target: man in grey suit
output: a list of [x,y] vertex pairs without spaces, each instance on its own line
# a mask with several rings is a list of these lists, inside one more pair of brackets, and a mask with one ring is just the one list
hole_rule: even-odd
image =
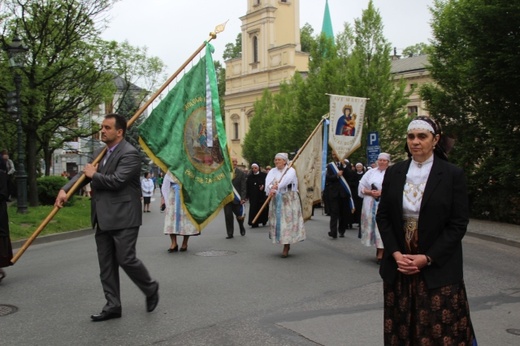
[[226,239],[232,239],[234,231],[234,224],[233,215],[235,214],[240,229],[240,233],[243,237],[246,231],[244,225],[245,214],[241,215],[240,211],[246,201],[245,199],[247,191],[247,187],[246,183],[247,177],[245,173],[241,169],[236,167],[237,165],[237,159],[232,157],[232,162],[234,170],[234,173],[232,181],[233,186],[236,191],[240,196],[240,201],[236,198],[224,206],[224,210],[226,227],[227,235]]
[[[141,205],[140,167],[141,161],[137,150],[124,139],[127,125],[126,120],[121,114],[108,114],[103,121],[101,132],[102,140],[107,146],[107,152],[98,164],[94,165],[90,163],[86,165],[83,171],[86,178],[83,184],[91,183],[92,194],[91,203],[91,219],[92,225],[96,230],[95,237],[97,248],[101,282],[107,302],[100,313],[91,316],[92,321],[96,322],[121,317],[121,309],[119,271],[120,266],[146,296],[146,308],[148,312],[153,311],[158,303],[158,283],[152,279],[144,264],[136,256],[136,243],[140,226],[142,222]],[[60,190],[54,205],[61,208],[67,199],[67,192],[79,178],[79,173]],[[100,149],[93,156],[99,155]]]

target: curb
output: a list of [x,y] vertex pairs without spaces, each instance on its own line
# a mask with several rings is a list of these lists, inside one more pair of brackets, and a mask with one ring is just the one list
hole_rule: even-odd
[[516,247],[520,248],[520,242],[515,240],[502,238],[496,236],[468,231],[467,230],[466,235],[484,240],[502,244],[505,245]]
[[[95,233],[93,229],[89,228],[90,229],[85,229],[79,230],[60,233],[51,234],[43,236],[38,237],[33,241],[31,245],[36,244],[40,244],[49,243],[54,241],[70,239],[94,234]],[[13,249],[17,249],[21,248],[27,239],[21,239],[23,240],[18,240],[11,243]]]

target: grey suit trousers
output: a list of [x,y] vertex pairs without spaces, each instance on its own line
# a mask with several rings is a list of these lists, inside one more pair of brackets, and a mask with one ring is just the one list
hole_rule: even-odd
[[152,279],[148,271],[144,265],[136,256],[136,243],[139,230],[139,227],[135,227],[118,230],[103,231],[98,228],[96,230],[95,238],[97,246],[98,260],[100,268],[100,277],[105,296],[107,302],[102,311],[121,313],[120,287],[119,272],[119,265],[124,270],[129,277],[147,297],[153,295],[156,291],[158,287],[157,283]]

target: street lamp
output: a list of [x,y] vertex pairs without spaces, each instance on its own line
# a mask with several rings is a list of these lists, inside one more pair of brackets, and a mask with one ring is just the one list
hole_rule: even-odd
[[17,192],[17,213],[27,213],[27,175],[24,164],[25,156],[22,144],[22,139],[23,133],[21,120],[20,93],[22,78],[18,72],[17,68],[23,67],[25,57],[24,54],[29,49],[23,45],[19,37],[16,35],[11,44],[5,44],[3,48],[7,53],[9,60],[9,67],[13,70],[14,78],[15,91],[7,93],[7,112],[16,119],[17,127],[17,138],[18,164],[16,168]]

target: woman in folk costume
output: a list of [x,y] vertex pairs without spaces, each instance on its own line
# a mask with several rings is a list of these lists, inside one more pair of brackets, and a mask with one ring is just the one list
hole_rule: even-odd
[[270,238],[274,244],[284,244],[282,255],[283,258],[287,258],[291,244],[305,240],[306,236],[298,188],[298,183],[296,173],[293,167],[288,167],[288,155],[285,153],[277,153],[274,160],[275,168],[271,169],[266,178],[266,192],[271,198],[269,209]]
[[383,178],[390,162],[390,155],[387,153],[380,153],[377,162],[377,167],[366,172],[361,179],[358,186],[358,194],[363,200],[363,205],[362,205],[360,225],[361,231],[361,241],[364,246],[376,246],[376,258],[378,265],[383,257],[384,246],[376,223],[376,214],[379,203],[379,199],[381,194]]
[[465,234],[469,220],[468,196],[464,171],[446,160],[450,142],[443,136],[437,123],[428,117],[417,117],[408,125],[406,150],[411,158],[396,164],[388,169],[385,175],[380,203],[377,215],[377,221],[385,247],[385,254],[380,269],[384,292],[384,345],[456,345],[463,346],[476,345],[463,276],[462,238]]
[[[165,212],[164,233],[170,235],[171,244],[168,250],[169,253],[180,251],[182,252],[187,251],[189,238],[190,236],[199,235],[200,232],[186,215],[182,207],[181,194],[181,188],[178,182],[169,171],[164,177],[161,189],[162,195],[161,204],[165,206]],[[183,241],[179,250],[177,238],[178,235],[183,236]]]

